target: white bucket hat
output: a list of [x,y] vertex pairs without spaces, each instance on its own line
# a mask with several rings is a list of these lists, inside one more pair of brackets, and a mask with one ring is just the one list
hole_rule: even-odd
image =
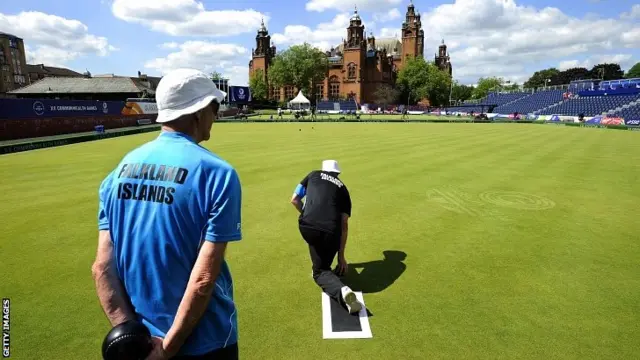
[[328,172],[332,172],[341,173],[341,170],[336,160],[324,160],[322,163],[322,171]]
[[171,72],[164,76],[159,83],[156,90],[156,100],[158,111],[157,123],[165,123],[176,119],[184,115],[191,114],[203,109],[207,106],[214,100],[220,102],[228,95],[224,92],[219,90],[211,79],[204,73],[200,71],[192,69],[179,69]]

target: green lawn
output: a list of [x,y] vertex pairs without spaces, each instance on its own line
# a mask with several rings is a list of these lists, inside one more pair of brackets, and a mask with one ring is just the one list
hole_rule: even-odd
[[[242,123],[214,125],[212,139],[207,145],[238,168],[244,190],[243,217],[244,240],[229,247],[228,254],[239,310],[241,359],[640,359],[640,224],[638,214],[640,199],[640,134],[636,132],[519,124]],[[0,296],[12,298],[11,329],[12,359],[99,359],[100,344],[109,327],[96,298],[90,270],[97,242],[96,206],[98,184],[127,151],[157,136],[153,133],[0,156],[0,226]],[[288,201],[298,181],[325,158],[339,159],[354,202],[347,259],[364,266],[354,283],[362,285],[366,302],[374,316],[370,320],[374,339],[352,340],[322,340],[320,291],[310,278],[310,261],[296,226],[296,212]],[[385,250],[404,251],[407,259],[381,261]]]
[[[437,119],[446,120],[468,120],[472,118],[469,116],[461,116],[461,117],[450,115],[450,116],[427,114],[420,114],[416,115],[408,114],[408,120],[433,120]],[[376,119],[377,120],[384,119],[388,121],[402,121],[402,114],[360,114],[360,120]],[[277,112],[266,111],[258,110],[255,115],[250,118],[253,120],[266,120],[272,118],[278,120]],[[317,120],[338,120],[341,118],[354,119],[354,115],[332,114],[317,114]],[[283,114],[283,119],[295,121],[295,116],[292,114]],[[306,115],[304,119],[310,119],[310,115]]]

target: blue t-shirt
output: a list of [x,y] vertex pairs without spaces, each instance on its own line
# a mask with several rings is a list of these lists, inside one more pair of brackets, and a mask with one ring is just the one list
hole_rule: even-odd
[[[104,180],[99,188],[99,230],[110,230],[114,248],[117,270],[140,321],[149,328],[153,336],[165,337],[172,324],[185,291],[202,241],[225,242],[241,240],[241,186],[235,168],[182,133],[163,131],[156,139],[130,152]],[[233,282],[226,260],[217,278],[211,301],[202,318],[182,347],[178,355],[198,355],[237,343],[237,313],[233,298]]]

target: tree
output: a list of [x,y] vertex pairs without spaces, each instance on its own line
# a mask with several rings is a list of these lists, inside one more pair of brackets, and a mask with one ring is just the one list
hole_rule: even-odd
[[572,81],[577,80],[581,80],[592,79],[590,71],[582,67],[577,68],[572,68],[559,72],[556,76],[552,78],[552,85],[559,85],[568,84]]
[[225,78],[219,72],[215,71],[214,71],[210,73],[210,78],[213,80],[221,80]]
[[451,78],[448,72],[442,71],[433,62],[426,62],[422,57],[409,59],[398,75],[397,79],[397,83],[402,91],[403,97],[411,102],[415,102],[427,98],[432,106],[437,106],[448,105],[451,86]]
[[263,69],[256,69],[251,75],[249,81],[249,88],[250,86],[252,96],[254,99],[259,101],[267,99],[268,89]]
[[323,81],[328,71],[328,61],[325,53],[307,43],[300,45],[295,45],[277,55],[269,69],[268,75],[270,84],[278,88],[287,85],[291,85],[307,94],[309,98],[313,98],[313,88],[312,84]]
[[549,68],[544,70],[536,71],[524,84],[524,88],[537,88],[545,86],[545,84],[550,85],[560,85],[551,82],[545,83],[548,80],[554,80],[560,71],[555,68]]
[[494,91],[499,89],[504,83],[504,81],[502,78],[494,77],[490,77],[486,78],[481,78],[479,79],[476,87],[474,88],[472,96],[475,99],[481,99],[486,97],[490,91]]
[[625,78],[631,79],[632,78],[640,78],[640,62],[637,63],[629,69],[625,75]]
[[452,88],[451,93],[451,98],[457,102],[466,100],[471,99],[473,91],[474,88],[472,86],[468,86],[463,84],[460,84],[456,81],[455,81]]
[[603,64],[598,64],[593,67],[590,72],[590,77],[593,79],[610,80],[614,80],[623,78],[624,74],[619,64],[607,63],[601,63]]
[[376,103],[381,104],[386,108],[387,105],[395,103],[399,95],[399,91],[387,84],[381,84],[374,93]]

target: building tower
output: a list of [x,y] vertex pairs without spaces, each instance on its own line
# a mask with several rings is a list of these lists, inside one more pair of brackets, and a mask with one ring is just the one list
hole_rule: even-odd
[[364,49],[365,42],[364,33],[365,28],[359,15],[356,7],[353,15],[350,19],[350,24],[347,30],[347,39],[345,45],[345,49]]
[[424,32],[421,27],[420,13],[416,13],[413,2],[411,1],[407,9],[405,20],[402,25],[402,47],[403,51],[402,56],[402,64],[405,64],[408,59],[419,56],[423,56],[424,46]]
[[271,38],[265,25],[263,19],[261,25],[261,26],[256,35],[256,45],[255,49],[252,49],[252,59],[249,63],[249,75],[251,76],[256,70],[261,69],[266,79],[269,66],[276,53],[276,47],[271,44]]
[[447,51],[447,47],[443,39],[441,44],[439,47],[439,52],[435,56],[435,63],[438,67],[441,70],[449,73],[450,77],[452,74],[452,68],[449,55]]
[[366,64],[367,39],[365,36],[365,29],[356,7],[353,14],[350,19],[350,23],[347,29],[347,38],[344,42],[343,67],[342,85],[340,88],[340,94],[348,98],[355,98],[359,103],[362,92],[362,85],[364,72]]

